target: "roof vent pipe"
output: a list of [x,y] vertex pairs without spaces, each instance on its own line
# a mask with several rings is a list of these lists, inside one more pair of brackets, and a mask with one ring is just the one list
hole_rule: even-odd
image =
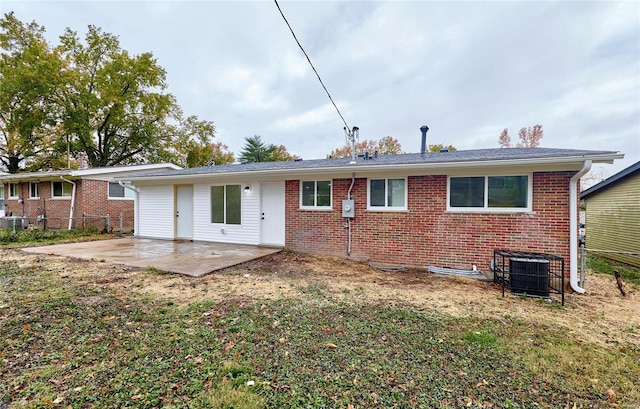
[[429,129],[429,127],[425,125],[423,125],[420,129],[422,133],[422,137],[421,150],[420,152],[421,154],[425,154],[426,150],[426,136],[427,132]]

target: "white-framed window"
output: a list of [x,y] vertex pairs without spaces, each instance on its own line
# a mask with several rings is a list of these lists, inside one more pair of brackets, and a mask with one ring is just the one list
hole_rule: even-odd
[[242,199],[241,197],[241,185],[221,185],[217,186],[211,186],[211,223],[237,225],[241,225],[241,214],[242,216],[241,205]]
[[486,212],[532,212],[532,175],[509,175],[448,177],[447,190],[447,211]]
[[300,208],[305,209],[332,209],[332,183],[329,179],[328,181],[300,181]]
[[9,194],[9,199],[18,199],[19,197],[19,184],[17,183],[10,183],[8,184]]
[[116,182],[108,182],[108,199],[126,199],[131,200],[135,199],[135,193],[133,190],[125,188]]
[[4,193],[4,185],[0,184],[0,214],[4,215],[4,200],[5,202]]
[[63,181],[52,181],[51,184],[52,184],[51,189],[52,198],[70,198],[72,194],[73,187],[70,183]]
[[37,182],[30,182],[29,185],[29,198],[32,199],[38,199],[39,197],[39,183]]
[[389,210],[398,211],[407,210],[407,178],[390,178],[386,179],[368,179],[367,194],[368,198],[367,205],[367,210]]

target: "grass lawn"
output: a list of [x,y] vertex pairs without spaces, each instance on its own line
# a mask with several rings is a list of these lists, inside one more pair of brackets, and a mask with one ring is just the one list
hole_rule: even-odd
[[[110,287],[79,273],[72,263],[52,267],[45,259],[32,256],[28,264],[0,259],[0,407],[49,408],[133,407],[200,408],[405,408],[417,407],[572,408],[639,407],[640,347],[636,342],[592,343],[576,340],[565,326],[488,314],[482,319],[451,316],[443,312],[415,309],[410,304],[362,301],[345,294],[339,298],[324,285],[307,285],[297,297],[268,299],[230,293],[222,299],[204,295],[197,301],[176,304],[171,298],[138,293],[134,286]],[[514,301],[539,314],[581,314],[575,306],[518,298]],[[149,270],[141,273],[152,279],[163,280],[162,272]],[[631,326],[625,330],[640,333],[640,327]]]

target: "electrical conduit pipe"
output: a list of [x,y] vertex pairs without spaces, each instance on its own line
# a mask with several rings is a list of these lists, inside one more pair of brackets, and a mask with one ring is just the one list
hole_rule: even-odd
[[578,293],[584,294],[586,290],[578,285],[578,239],[577,235],[578,229],[578,206],[577,183],[581,177],[589,171],[592,165],[592,160],[586,160],[583,165],[582,169],[575,174],[570,180],[569,211],[570,227],[570,285],[572,289]]
[[[351,252],[351,218],[347,218],[348,239],[347,255],[350,256]],[[351,192],[355,182],[355,173],[352,173],[352,179],[347,195],[347,200],[351,200]]]

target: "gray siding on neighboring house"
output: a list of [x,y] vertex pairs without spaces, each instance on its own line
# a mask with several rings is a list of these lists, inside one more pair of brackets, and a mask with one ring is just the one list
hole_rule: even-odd
[[[586,248],[594,250],[602,250],[626,253],[640,253],[640,173],[635,174],[585,198],[586,210]],[[603,253],[606,257],[640,267],[640,256],[627,254]]]

